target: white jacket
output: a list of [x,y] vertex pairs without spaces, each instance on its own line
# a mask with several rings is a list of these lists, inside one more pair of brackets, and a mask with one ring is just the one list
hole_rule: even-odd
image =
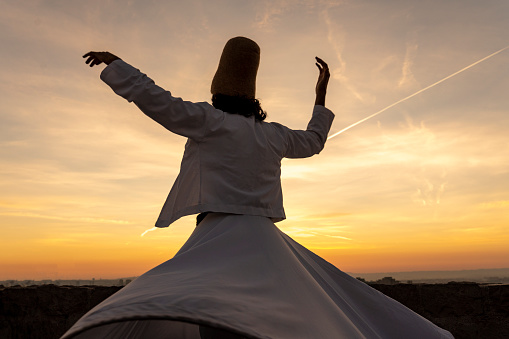
[[314,107],[313,114],[306,130],[293,130],[274,122],[269,123],[257,121],[253,116],[248,118],[241,115],[225,113],[206,102],[192,103],[172,96],[170,92],[161,88],[143,73],[121,60],[116,60],[106,67],[101,74],[101,79],[112,88],[114,92],[131,102],[135,103],[145,114],[172,132],[188,138],[179,173],[164,205],[156,223],[156,227],[166,227],[182,216],[208,211],[238,214],[256,215],[268,217],[275,222],[285,219],[280,176],[281,158],[309,158],[323,149],[334,115],[329,109],[318,105]]

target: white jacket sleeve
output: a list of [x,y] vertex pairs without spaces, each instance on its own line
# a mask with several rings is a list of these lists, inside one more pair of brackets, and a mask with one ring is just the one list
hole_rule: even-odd
[[119,59],[113,62],[104,69],[101,74],[101,79],[112,88],[115,93],[121,96],[130,102],[134,102],[140,109],[144,113],[167,129],[175,133],[189,138],[199,142],[210,132],[218,128],[223,122],[225,113],[216,109],[208,103],[204,102],[196,103],[185,101],[180,98],[173,97],[170,92],[158,86],[149,77],[130,65]]
[[330,110],[323,106],[315,104],[311,120],[309,122],[306,130],[293,130],[281,125],[282,131],[286,146],[283,156],[289,158],[302,158],[309,157],[320,152],[324,147],[331,126],[334,118],[334,114]]

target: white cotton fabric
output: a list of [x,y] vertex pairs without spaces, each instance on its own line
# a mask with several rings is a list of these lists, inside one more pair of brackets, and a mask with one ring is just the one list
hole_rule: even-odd
[[257,121],[254,116],[247,118],[241,115],[225,113],[205,102],[193,103],[172,96],[170,92],[163,89],[143,73],[121,60],[116,60],[103,70],[100,78],[111,87],[115,93],[134,103],[148,116],[172,132],[188,138],[179,174],[169,194],[156,223],[157,227],[165,227],[184,215],[195,214],[207,211],[265,216],[276,222],[285,219],[280,178],[281,158],[299,158],[308,157],[318,153],[323,149],[334,115],[330,110],[321,105],[314,106],[313,113],[306,130],[292,130],[278,123],[269,123]]
[[199,325],[220,328],[247,338],[297,339],[378,338],[408,338],[417,339],[454,338],[449,332],[438,327],[401,304],[343,272],[299,244],[278,229],[271,220],[265,217],[214,213],[208,215],[199,225],[175,257],[149,271],[91,310],[64,335],[61,339],[110,338],[163,338],[200,339]]

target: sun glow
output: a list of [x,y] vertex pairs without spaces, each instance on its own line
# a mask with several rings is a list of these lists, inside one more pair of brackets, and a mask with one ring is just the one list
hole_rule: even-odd
[[[305,129],[313,106],[317,71],[313,58],[317,55],[329,63],[331,74],[326,104],[336,115],[331,135],[322,153],[307,159],[285,159],[281,175],[287,219],[276,226],[344,271],[350,272],[433,269],[465,269],[506,267],[509,254],[509,185],[508,102],[509,74],[507,46],[507,2],[501,0],[469,1],[311,1],[243,2],[228,0],[224,7],[205,0],[144,3],[140,0],[128,1],[112,0],[96,7],[85,1],[2,1],[1,57],[5,66],[0,75],[0,216],[2,259],[0,263],[0,279],[89,278],[135,276],[172,257],[193,232],[196,217],[188,215],[163,230],[152,227],[178,173],[186,139],[167,131],[111,91],[99,78],[103,66],[89,68],[80,56],[92,49],[108,50],[149,75],[157,84],[187,101],[210,100],[210,86],[224,43],[234,35],[244,35],[257,41],[262,50],[256,93],[271,120],[294,129]],[[378,116],[377,123],[362,123]],[[497,51],[473,63],[491,51]]]

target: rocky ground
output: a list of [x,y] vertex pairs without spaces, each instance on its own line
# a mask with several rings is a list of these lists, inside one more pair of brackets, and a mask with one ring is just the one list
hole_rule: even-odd
[[[372,284],[371,286],[398,301],[440,326],[450,331],[457,338],[509,338],[509,285],[483,285],[472,283],[450,283],[448,284],[402,284],[390,285]],[[46,338],[51,339],[58,338],[87,311],[122,287],[90,286],[66,286],[44,285],[40,286],[0,288],[0,338],[5,339],[32,338],[30,339]]]
[[385,285],[370,285],[388,296],[398,301],[439,326],[448,330],[458,339],[467,338],[489,339],[494,338],[509,338],[509,285],[485,285],[474,283],[450,283],[446,284],[407,284]]

